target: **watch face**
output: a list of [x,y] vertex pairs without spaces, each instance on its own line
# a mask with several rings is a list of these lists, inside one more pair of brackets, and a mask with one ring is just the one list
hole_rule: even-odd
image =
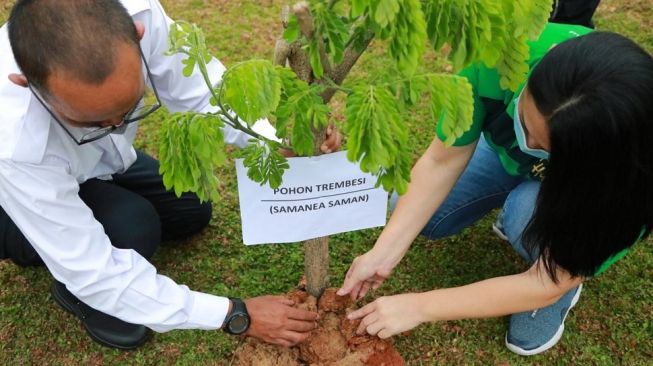
[[249,323],[249,317],[244,314],[236,314],[230,319],[229,324],[229,329],[232,333],[239,334],[244,333],[248,329]]

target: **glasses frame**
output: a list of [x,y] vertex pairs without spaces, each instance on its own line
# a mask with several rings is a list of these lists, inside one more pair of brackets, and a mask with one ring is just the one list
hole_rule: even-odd
[[[28,81],[28,86],[32,93],[40,103],[44,107],[57,123],[61,126],[68,136],[80,146],[97,140],[107,136],[112,133],[118,132],[122,133],[128,124],[142,120],[159,109],[162,105],[157,91],[153,81],[149,66],[139,44],[139,52],[147,73],[147,78],[150,82],[151,87],[156,99],[156,104],[148,111],[142,115],[134,118],[127,118],[138,106],[142,98],[138,100],[135,106],[126,113],[120,124],[106,127],[102,127],[87,133],[78,140],[59,119],[53,111],[48,106]],[[85,137],[92,133],[97,134],[99,131],[99,134],[91,138],[85,139]]]

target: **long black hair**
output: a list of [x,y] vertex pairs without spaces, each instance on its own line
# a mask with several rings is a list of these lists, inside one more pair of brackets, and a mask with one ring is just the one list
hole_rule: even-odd
[[574,276],[592,276],[607,259],[635,243],[643,231],[647,236],[653,226],[653,57],[632,41],[617,34],[606,32],[594,32],[587,35],[569,40],[554,47],[533,70],[527,86],[539,111],[547,119],[550,135],[550,158],[545,177],[542,182],[534,214],[522,237],[524,244],[534,253],[539,253],[547,273],[557,283],[556,270],[558,265]]

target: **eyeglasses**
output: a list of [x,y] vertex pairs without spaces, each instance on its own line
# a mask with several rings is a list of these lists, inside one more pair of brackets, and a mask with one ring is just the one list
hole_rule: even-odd
[[87,128],[79,128],[74,132],[68,129],[65,124],[61,121],[44,100],[44,98],[35,90],[29,82],[28,85],[33,94],[40,103],[49,113],[53,118],[78,145],[81,145],[92,142],[111,134],[121,134],[125,132],[126,128],[129,124],[143,119],[157,110],[162,106],[156,89],[152,81],[150,70],[142,51],[139,46],[139,50],[146,72],[146,92],[132,108],[123,117],[120,123],[116,125],[95,128],[90,130]]

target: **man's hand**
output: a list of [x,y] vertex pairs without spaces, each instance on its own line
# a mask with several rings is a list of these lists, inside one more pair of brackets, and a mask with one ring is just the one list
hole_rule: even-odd
[[320,147],[321,152],[326,154],[338,151],[340,149],[342,142],[342,134],[332,125],[334,124],[329,124],[326,133],[326,138],[324,142]]
[[[342,134],[331,124],[327,127],[326,133],[325,140],[320,147],[320,151],[325,154],[335,152],[339,150],[341,146],[343,138]],[[283,148],[278,151],[287,158],[292,157],[296,157],[296,154],[291,150]]]
[[292,306],[294,302],[281,296],[263,296],[244,300],[250,317],[251,323],[250,327],[245,334],[256,338],[268,343],[289,347],[297,344],[307,339],[316,326],[317,313],[294,308]]
[[361,335],[366,332],[372,336],[376,335],[380,338],[385,339],[397,334],[410,330],[421,324],[425,319],[420,310],[422,305],[418,298],[418,294],[403,294],[399,295],[382,297],[367,305],[349,314],[347,318],[351,320],[363,318],[357,330],[357,334]]

